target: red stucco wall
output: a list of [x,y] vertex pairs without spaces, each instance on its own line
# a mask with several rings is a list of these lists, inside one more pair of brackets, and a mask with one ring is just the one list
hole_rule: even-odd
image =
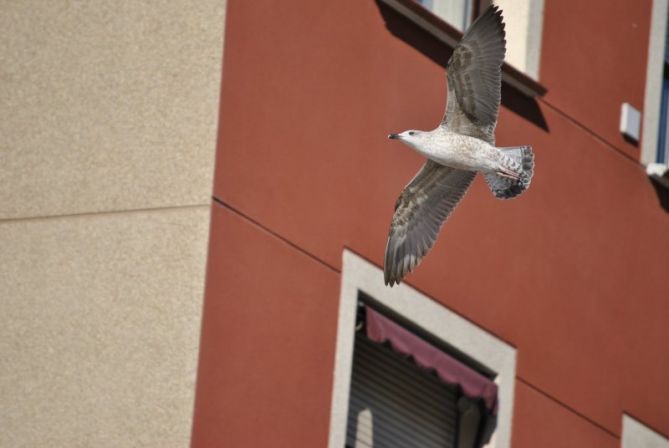
[[222,206],[215,204],[212,209],[212,230],[201,348],[194,421],[193,447],[314,447],[326,445],[334,362],[334,341],[336,329],[339,277],[337,273],[319,263]]
[[[215,202],[193,441],[194,446],[274,446],[324,446],[327,437],[341,253],[345,245],[381,266],[387,231],[397,195],[421,164],[421,158],[385,135],[408,128],[431,129],[441,118],[446,90],[443,68],[388,31],[376,2],[343,0],[337,2],[228,0],[219,146],[213,195],[233,210]],[[503,106],[497,133],[498,145],[533,144],[536,154],[536,175],[530,190],[517,201],[496,201],[480,178],[444,228],[438,243],[408,283],[517,347],[518,363],[513,438],[514,446],[617,446],[623,411],[669,435],[669,356],[663,356],[669,336],[669,294],[666,290],[669,261],[669,221],[641,167],[633,161],[639,150],[623,141],[617,131],[620,102],[642,107],[650,2],[555,2],[547,0],[541,78],[550,93],[537,104],[547,130]],[[531,409],[543,409],[552,418],[538,419]]]
[[574,0],[564,1],[546,0],[540,76],[542,82],[550,89],[544,100],[557,108],[570,118],[584,125],[610,144],[618,148],[633,159],[638,160],[639,150],[636,146],[626,142],[618,131],[621,103],[626,102],[643,111],[643,104],[652,0],[595,0],[583,2]]

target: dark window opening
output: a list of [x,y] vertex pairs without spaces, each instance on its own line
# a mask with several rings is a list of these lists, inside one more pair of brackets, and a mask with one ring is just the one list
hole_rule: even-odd
[[[346,446],[353,448],[373,447],[378,448],[430,448],[434,447],[477,448],[487,442],[494,429],[496,420],[496,387],[488,376],[476,371],[439,347],[410,330],[385,314],[368,307],[370,298],[361,294],[361,298],[356,329],[347,424]],[[491,393],[484,399],[471,393],[471,389],[466,383],[473,375],[479,383],[493,386],[494,408],[490,404]],[[458,370],[450,381],[444,381],[444,364],[435,367],[421,358],[420,351],[430,353],[430,359],[442,357],[453,369],[446,377]],[[389,330],[388,340],[375,334],[380,324]],[[396,344],[402,345],[403,349],[397,350]]]
[[667,152],[667,145],[669,141],[669,127],[668,123],[669,117],[669,64],[665,58],[662,86],[660,114],[660,128],[658,134],[658,145],[656,157],[656,163],[668,163]]
[[669,16],[667,22],[668,26],[665,35],[665,47],[663,71],[663,76],[661,96],[660,114],[658,138],[658,143],[655,162],[664,164],[669,163],[669,82]]

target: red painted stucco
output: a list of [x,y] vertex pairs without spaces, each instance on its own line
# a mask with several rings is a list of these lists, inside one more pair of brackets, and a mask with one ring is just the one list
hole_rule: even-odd
[[592,130],[608,142],[614,145],[636,160],[639,158],[639,148],[625,141],[618,130],[622,102],[626,102],[643,111],[645,82],[652,0],[627,0],[554,1],[546,0],[540,76],[542,81],[549,89],[546,100],[576,121]]
[[620,448],[620,440],[614,435],[594,425],[584,417],[578,415],[522,382],[516,381],[514,408],[514,429],[512,443],[513,448],[576,448]]
[[210,252],[203,320],[202,339],[194,418],[192,447],[270,447],[325,446],[327,440],[334,353],[339,277],[337,273],[325,267],[220,205],[214,203],[212,210]]
[[[386,140],[388,132],[435,127],[442,115],[446,88],[443,68],[389,31],[375,1],[343,0],[337,2],[228,0],[219,143],[213,195],[250,219],[215,204],[195,419],[194,446],[213,446],[206,441],[236,441],[229,446],[256,446],[255,441],[290,439],[294,446],[323,446],[327,434],[339,276],[326,265],[340,270],[342,247],[349,247],[380,266],[396,196],[421,165],[421,158],[399,143]],[[609,440],[619,435],[623,411],[669,435],[669,356],[664,356],[669,338],[669,304],[667,286],[669,221],[641,167],[621,153],[638,157],[638,149],[624,142],[617,131],[620,102],[627,101],[640,108],[644,90],[650,2],[559,2],[547,0],[540,79],[550,93],[536,105],[548,129],[503,106],[497,132],[499,146],[532,143],[536,153],[536,175],[529,191],[515,201],[496,201],[479,178],[445,227],[435,248],[407,282],[517,347],[519,383],[514,418],[514,446],[613,446]],[[546,442],[566,424],[578,426],[573,445]],[[271,346],[248,351],[262,340],[280,341],[292,350],[279,360]],[[535,405],[556,418],[537,419],[530,410]],[[305,381],[301,399],[287,393]],[[270,426],[264,433],[250,430],[261,422]],[[297,414],[279,412],[285,401]],[[300,424],[313,428],[301,435]],[[265,376],[269,367],[277,376]]]

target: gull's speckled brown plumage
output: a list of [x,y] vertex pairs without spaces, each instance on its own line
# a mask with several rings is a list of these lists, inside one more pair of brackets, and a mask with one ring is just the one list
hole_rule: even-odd
[[494,147],[494,136],[501,96],[501,68],[505,53],[505,33],[501,10],[493,5],[473,23],[454,50],[447,67],[448,93],[446,111],[439,128],[428,132],[408,131],[390,138],[398,138],[426,157],[428,161],[405,188],[397,200],[387,242],[384,263],[385,283],[391,286],[401,281],[407,273],[412,271],[433,246],[442,225],[462,198],[478,172],[482,172],[495,196],[505,199],[517,196],[529,187],[533,169],[533,156],[530,147],[498,148]]

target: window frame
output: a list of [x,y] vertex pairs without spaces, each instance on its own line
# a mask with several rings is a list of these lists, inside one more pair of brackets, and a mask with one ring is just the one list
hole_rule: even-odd
[[659,146],[659,134],[662,129],[661,120],[661,107],[665,60],[666,39],[669,5],[669,0],[653,0],[651,16],[647,63],[646,80],[644,100],[644,108],[642,120],[642,135],[640,161],[644,166],[656,162]]
[[[435,3],[445,0],[415,0],[425,8],[431,11],[436,15],[460,31],[464,31],[475,19],[482,11],[482,4],[484,0],[457,0],[464,3],[463,8],[463,18],[464,23],[456,24],[452,23],[444,17],[434,11]],[[426,1],[430,3],[430,6],[425,5]],[[485,0],[488,4],[490,0]]]
[[516,349],[478,326],[405,284],[390,288],[383,285],[383,271],[347,249],[343,251],[342,274],[337,330],[329,439],[328,448],[341,448],[345,443],[356,320],[359,294],[364,294],[371,297],[382,306],[416,326],[424,330],[495,374],[495,381],[498,385],[499,403],[497,426],[486,448],[511,448],[511,430],[516,364]]
[[666,437],[654,431],[642,423],[628,415],[623,414],[621,441],[621,448],[637,448],[641,447],[650,448],[669,448],[669,439]]
[[[528,74],[505,62],[502,66],[502,81],[530,98],[540,97],[546,94],[547,90],[538,80],[539,66],[541,51],[541,40],[543,25],[543,6],[544,0],[535,0],[536,4],[532,9],[529,19],[533,26],[541,28],[538,37],[529,48],[531,54],[528,60]],[[427,32],[452,50],[462,37],[463,33],[437,15],[414,0],[379,0]]]
[[658,128],[658,140],[656,150],[655,158],[654,162],[659,163],[666,164],[669,160],[668,152],[669,148],[669,63],[665,61],[663,71],[660,106]]

